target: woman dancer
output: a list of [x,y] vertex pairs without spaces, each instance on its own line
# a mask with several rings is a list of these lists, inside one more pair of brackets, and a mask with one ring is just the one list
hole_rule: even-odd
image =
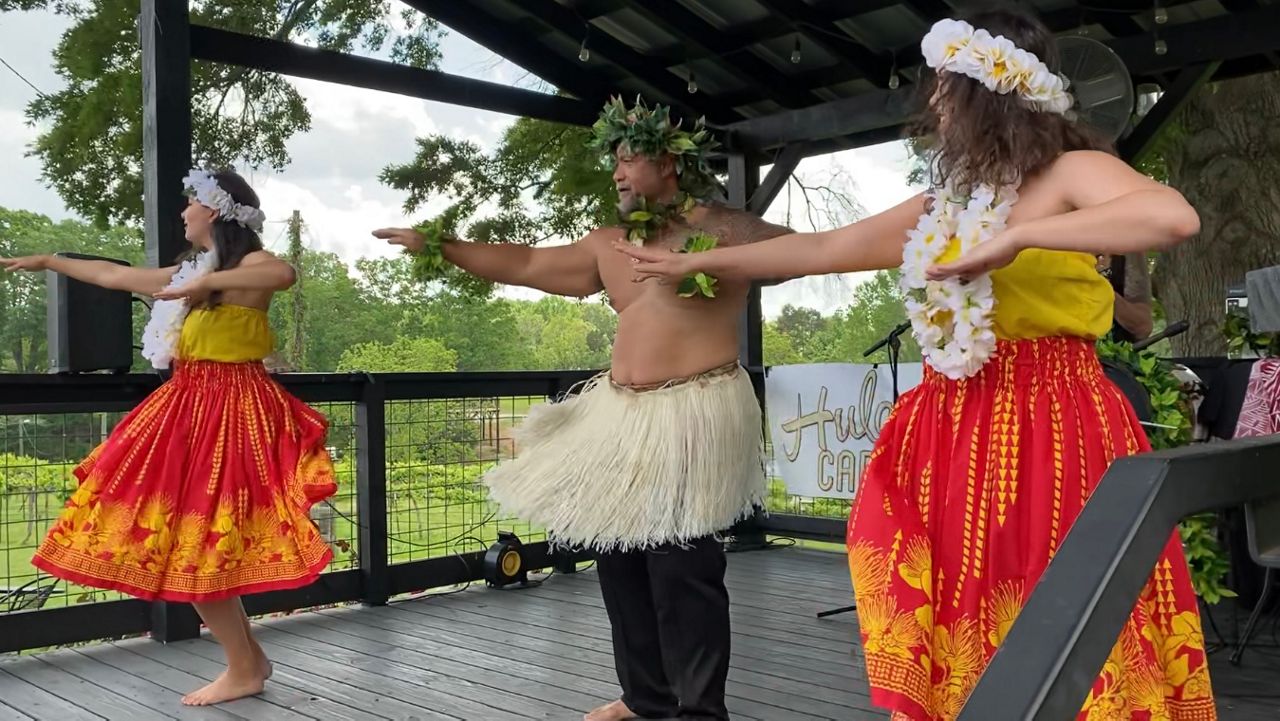
[[[847,542],[872,699],[899,720],[954,719],[1085,502],[1113,459],[1150,449],[1129,403],[1103,374],[1092,343],[1111,326],[1113,290],[1095,269],[1095,257],[1171,247],[1198,231],[1198,216],[1179,194],[1130,169],[1067,115],[1073,102],[1062,81],[1041,59],[1057,58],[1049,31],[1021,14],[997,11],[936,23],[921,45],[925,62],[937,72],[918,131],[933,138],[933,189],[877,216],[833,231],[785,236],[746,246],[683,255],[619,245],[633,259],[636,279],[673,283],[697,271],[720,277],[761,279],[900,267],[907,311],[927,364],[924,382],[901,397],[873,452],[849,518]],[[1211,719],[1215,716],[1197,607],[1185,561],[1175,533],[1079,714],[1082,719]]]
[[239,598],[242,594],[304,586],[312,582],[333,556],[308,515],[310,506],[336,492],[332,463],[325,448],[326,418],[284,391],[267,373],[261,361],[274,349],[266,313],[273,294],[296,281],[293,268],[264,250],[259,236],[264,218],[256,193],[237,173],[194,170],[184,181],[191,200],[182,215],[191,250],[178,266],[152,269],[46,255],[0,259],[6,271],[52,270],[91,284],[156,297],[151,319],[144,334],[143,355],[161,370],[176,360],[173,376],[122,420],[109,437],[74,470],[80,484],[31,561],[39,569],[73,583],[125,592],[142,599],[191,602],[227,655],[227,668],[216,680],[181,699],[188,705],[210,705],[261,692],[272,668],[253,634]]

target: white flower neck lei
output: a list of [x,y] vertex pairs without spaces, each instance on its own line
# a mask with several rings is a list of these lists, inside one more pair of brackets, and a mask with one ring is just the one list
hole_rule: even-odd
[[968,197],[962,197],[948,186],[925,194],[931,205],[930,212],[921,216],[916,228],[908,232],[900,278],[900,286],[906,296],[906,311],[926,363],[949,379],[960,379],[975,375],[995,352],[996,340],[992,325],[995,302],[990,274],[983,274],[963,283],[957,278],[934,281],[926,280],[925,272],[930,266],[954,260],[1003,231],[1017,195],[1014,186],[995,190],[985,186],[977,189]]
[[[186,298],[173,300],[157,300],[152,303],[150,318],[142,335],[142,355],[157,369],[169,369],[180,339],[183,325],[189,310]],[[174,274],[166,289],[179,287],[213,271],[217,263],[216,253],[210,249],[184,261]]]

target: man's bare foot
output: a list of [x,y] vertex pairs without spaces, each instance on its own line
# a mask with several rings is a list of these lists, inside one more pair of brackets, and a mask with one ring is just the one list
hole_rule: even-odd
[[609,704],[600,707],[593,710],[584,716],[584,721],[621,721],[638,718],[620,699]]
[[225,671],[211,683],[183,697],[182,704],[190,706],[208,706],[258,694],[263,691],[266,677],[270,674],[270,664],[267,664],[267,669],[246,677],[231,675],[230,671]]

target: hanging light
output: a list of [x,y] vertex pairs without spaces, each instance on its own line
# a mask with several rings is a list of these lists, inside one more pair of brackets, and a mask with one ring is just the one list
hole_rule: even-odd
[[896,54],[895,54],[888,81],[888,87],[894,90],[898,89],[900,85],[900,80],[896,63]]
[[1167,9],[1162,6],[1158,0],[1154,2],[1153,19],[1156,24],[1161,25],[1168,23],[1168,16]]
[[794,64],[800,64],[802,57],[800,39],[798,33],[794,42],[793,49],[790,55],[790,62]]
[[1155,42],[1153,50],[1156,55],[1163,56],[1167,54],[1168,50],[1168,46],[1165,40],[1157,38]]
[[587,36],[585,33],[578,54],[578,59],[582,62],[587,62],[590,58],[590,51],[587,46]]
[[687,87],[687,92],[690,94],[694,94],[698,92],[698,86],[696,80],[696,76],[694,72],[690,70]]

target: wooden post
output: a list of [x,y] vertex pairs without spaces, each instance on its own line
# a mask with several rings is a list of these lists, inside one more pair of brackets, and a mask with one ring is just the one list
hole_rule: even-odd
[[359,526],[359,556],[363,582],[360,601],[365,605],[378,606],[386,604],[389,597],[388,551],[389,547],[387,501],[386,446],[386,389],[382,382],[371,376],[365,381],[363,397],[356,407],[357,461],[357,495]]
[[[740,363],[752,373],[753,380],[757,381],[756,390],[760,405],[764,408],[762,340],[762,315],[760,285],[753,283],[741,321],[740,340]],[[728,199],[731,206],[752,212],[749,206],[753,195],[759,186],[759,165],[742,153],[731,153],[729,157]],[[739,521],[731,530],[736,545],[748,548],[761,545],[767,540],[759,522],[763,511],[757,509],[755,516]]]
[[[187,245],[180,215],[184,204],[181,181],[191,165],[191,136],[189,14],[186,0],[143,0],[137,22],[142,53],[144,230],[148,264],[155,267],[169,266]],[[157,601],[152,604],[151,635],[155,641],[168,642],[199,638],[200,620],[189,605]]]
[[187,246],[180,215],[185,204],[182,194],[181,180],[191,167],[191,124],[190,37],[189,14],[186,0],[143,0],[138,21],[142,56],[143,110],[143,160],[144,226],[148,265],[159,267],[171,266],[175,259]]

